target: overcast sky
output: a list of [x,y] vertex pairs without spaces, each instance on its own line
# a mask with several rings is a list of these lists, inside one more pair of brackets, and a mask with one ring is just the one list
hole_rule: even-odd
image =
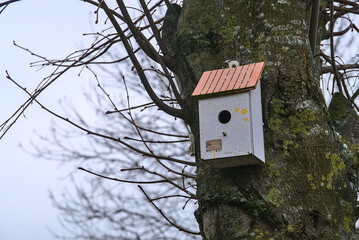
[[[7,69],[12,77],[31,91],[43,78],[47,76],[48,70],[35,71],[38,69],[28,67],[30,63],[38,59],[13,45],[13,41],[35,52],[51,58],[61,58],[85,45],[86,40],[81,33],[91,32],[95,27],[91,15],[95,8],[78,0],[24,0],[13,4],[6,8],[0,16],[0,123],[6,120],[23,102],[27,96],[4,77]],[[68,165],[60,168],[58,163],[41,159],[35,159],[20,149],[19,144],[27,145],[36,139],[34,132],[45,133],[49,130],[51,116],[33,104],[0,142],[0,240],[43,240],[54,239],[47,229],[48,227],[61,233],[62,229],[58,222],[58,211],[53,207],[48,193],[49,189],[58,192],[71,182],[62,179],[72,172],[76,171],[76,166]],[[66,95],[74,101],[81,95],[81,90],[90,83],[82,78],[78,78],[74,75],[66,75],[39,98],[49,106],[56,109],[59,100]]]

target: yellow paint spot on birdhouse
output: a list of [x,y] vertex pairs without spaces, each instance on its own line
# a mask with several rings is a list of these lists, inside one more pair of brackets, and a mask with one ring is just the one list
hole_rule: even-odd
[[244,121],[247,122],[248,120],[248,118],[244,118]]
[[239,108],[235,108],[234,112],[235,110],[235,112],[239,112]]
[[246,108],[243,108],[241,111],[242,115],[246,115],[248,111]]

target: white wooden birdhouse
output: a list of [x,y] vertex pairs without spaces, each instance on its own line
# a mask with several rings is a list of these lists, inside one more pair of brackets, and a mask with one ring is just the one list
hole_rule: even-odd
[[261,103],[260,78],[264,68],[265,64],[262,62],[232,68],[209,71],[204,72],[195,89],[192,96],[198,98],[199,110],[200,140],[200,150],[202,160],[215,167],[221,168],[244,165],[265,163],[263,132],[262,111]]

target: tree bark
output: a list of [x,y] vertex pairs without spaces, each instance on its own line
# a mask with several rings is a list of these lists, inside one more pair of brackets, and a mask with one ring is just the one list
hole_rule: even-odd
[[[353,239],[355,215],[357,182],[353,167],[353,156],[350,152],[336,136],[330,123],[324,99],[320,90],[319,83],[318,59],[313,57],[308,36],[309,21],[312,1],[286,0],[247,0],[243,1],[223,0],[184,0],[175,38],[171,48],[176,61],[182,93],[188,105],[187,110],[192,119],[191,129],[196,139],[196,150],[199,206],[196,213],[203,239],[323,239]],[[236,60],[243,64],[265,61],[266,67],[261,79],[266,163],[262,165],[245,166],[222,169],[214,168],[200,161],[197,103],[190,96],[203,71],[224,68],[226,60]]]

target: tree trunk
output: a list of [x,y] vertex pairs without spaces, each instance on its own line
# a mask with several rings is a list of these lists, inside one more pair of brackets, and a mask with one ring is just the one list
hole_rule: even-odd
[[[318,71],[319,57],[313,58],[308,38],[308,28],[312,1],[286,0],[246,0],[242,1],[224,0],[184,0],[180,19],[178,23],[174,49],[184,97],[190,106],[187,110],[192,116],[191,128],[196,138],[196,156],[198,167],[197,173],[199,206],[196,215],[204,239],[348,239],[354,232],[357,181],[353,169],[353,156],[337,138],[329,121],[325,103],[319,87],[319,78]],[[266,67],[261,79],[263,117],[266,160],[266,164],[218,169],[211,167],[200,160],[197,104],[190,96],[203,71],[228,67],[223,61],[236,59],[242,65],[254,62],[265,61]]]

